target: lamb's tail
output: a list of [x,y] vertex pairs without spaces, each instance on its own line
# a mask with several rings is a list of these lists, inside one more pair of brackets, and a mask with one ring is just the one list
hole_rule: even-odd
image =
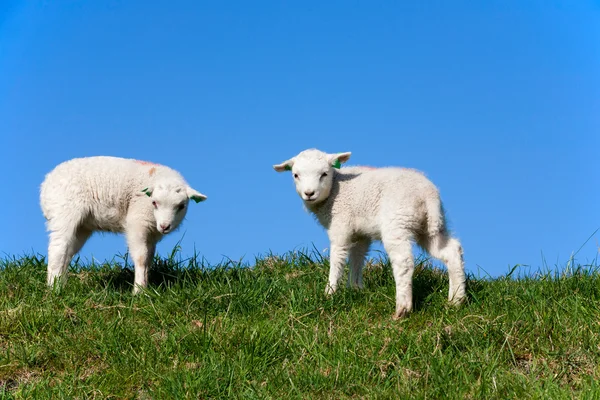
[[434,196],[428,197],[425,201],[426,210],[427,214],[427,233],[429,237],[434,237],[440,234],[446,234],[446,223],[445,214],[442,202],[439,195]]

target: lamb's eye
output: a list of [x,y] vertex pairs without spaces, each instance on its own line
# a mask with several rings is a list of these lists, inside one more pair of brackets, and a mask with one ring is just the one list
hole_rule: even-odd
[[322,172],[321,178],[323,178],[327,176],[328,175],[325,171],[323,174]]
[[294,175],[295,180],[296,179],[298,179],[298,175],[296,172]]
[[156,201],[152,201],[152,206],[153,204],[154,208],[157,208],[157,204]]
[[185,205],[183,202],[182,204],[181,204],[177,206],[177,210],[178,212],[184,209]]

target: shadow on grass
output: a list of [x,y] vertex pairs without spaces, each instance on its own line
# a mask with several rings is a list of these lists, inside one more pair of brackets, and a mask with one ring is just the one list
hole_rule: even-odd
[[[177,285],[188,285],[195,286],[207,279],[216,280],[220,278],[231,280],[236,280],[236,276],[243,273],[247,273],[248,269],[236,262],[229,260],[214,266],[207,267],[203,262],[198,262],[198,257],[194,256],[185,260],[176,260],[173,253],[169,258],[155,257],[152,267],[148,270],[148,288],[155,289],[170,287]],[[122,257],[123,263],[112,262],[103,266],[99,269],[99,284],[103,287],[108,287],[114,290],[122,292],[131,291],[133,287],[135,274],[133,265],[129,265],[127,254]]]

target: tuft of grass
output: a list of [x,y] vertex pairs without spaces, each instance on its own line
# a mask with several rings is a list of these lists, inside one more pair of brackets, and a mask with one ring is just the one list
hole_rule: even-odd
[[395,290],[388,260],[369,260],[364,276],[365,290],[342,289],[331,298],[324,295],[329,263],[319,252],[296,251],[281,255],[268,254],[247,265],[229,260],[213,267],[197,259],[179,260],[175,250],[165,259],[157,258],[148,289],[135,297],[130,293],[134,274],[127,264],[110,263],[72,266],[66,288],[57,294],[45,287],[46,267],[44,257],[30,256],[0,260],[0,398],[245,398],[308,398],[312,399],[349,398],[547,399],[600,397],[600,302],[600,280],[597,266],[570,267],[565,271],[515,278],[512,271],[499,279],[468,279],[468,302],[458,309],[446,305],[448,283],[445,271],[433,267],[427,259],[418,259],[414,283],[415,310],[406,320],[392,321]]

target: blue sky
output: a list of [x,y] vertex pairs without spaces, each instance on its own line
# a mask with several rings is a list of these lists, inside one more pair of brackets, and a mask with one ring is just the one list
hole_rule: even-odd
[[[191,185],[208,196],[208,201],[191,207],[182,228],[162,241],[157,251],[164,256],[181,239],[183,257],[195,250],[213,264],[228,259],[253,261],[256,255],[307,247],[328,248],[327,235],[303,209],[289,174],[274,173],[272,166],[311,146],[330,152],[352,151],[351,164],[408,166],[422,170],[439,186],[452,226],[464,247],[467,272],[497,276],[516,264],[529,264],[531,269],[562,267],[600,225],[600,130],[600,4],[589,1],[382,2],[361,1],[295,2],[117,1],[97,2],[8,0],[0,4],[0,153],[4,228],[0,232],[0,254],[46,254],[47,234],[39,204],[39,186],[45,174],[61,161],[79,156],[110,155],[137,158],[167,164],[181,171]],[[127,251],[122,236],[96,234],[85,246],[80,256],[104,260]],[[598,255],[599,232],[577,253],[576,261],[590,264]]]

